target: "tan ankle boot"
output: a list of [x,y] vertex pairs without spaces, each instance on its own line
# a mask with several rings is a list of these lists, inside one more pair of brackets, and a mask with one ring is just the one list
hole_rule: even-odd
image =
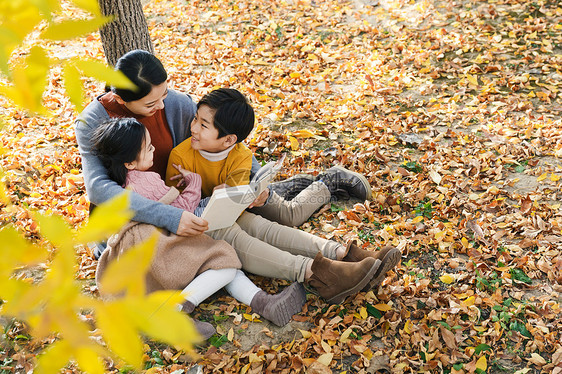
[[401,252],[396,248],[392,246],[386,246],[378,251],[371,251],[358,247],[356,241],[352,239],[347,245],[345,254],[341,261],[350,262],[356,262],[361,261],[366,258],[373,258],[381,261],[381,265],[369,283],[362,291],[366,291],[377,288],[382,282],[386,276],[387,272],[395,267],[399,263],[401,256]]
[[347,296],[357,293],[369,283],[380,266],[380,261],[370,257],[358,262],[344,262],[327,259],[319,251],[312,264],[312,275],[307,283],[316,289],[319,295],[325,299],[328,303],[334,304],[343,302]]

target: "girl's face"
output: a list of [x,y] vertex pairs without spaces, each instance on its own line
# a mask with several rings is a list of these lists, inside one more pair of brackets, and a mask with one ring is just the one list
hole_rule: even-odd
[[153,164],[153,154],[155,149],[151,142],[151,138],[147,129],[146,131],[144,140],[139,153],[136,160],[130,163],[126,163],[125,166],[130,170],[135,170],[144,171],[149,169]]
[[124,106],[133,113],[139,116],[148,117],[155,115],[156,111],[160,110],[164,108],[164,100],[167,96],[168,92],[167,82],[164,82],[159,85],[153,87],[150,93],[144,97],[138,100],[127,102],[122,101],[118,96],[117,101]]
[[198,109],[194,118],[191,124],[191,147],[196,150],[201,150],[209,152],[219,152],[228,148],[236,142],[236,135],[227,135],[218,139],[219,131],[214,125],[214,117],[215,111],[206,105],[202,105]]

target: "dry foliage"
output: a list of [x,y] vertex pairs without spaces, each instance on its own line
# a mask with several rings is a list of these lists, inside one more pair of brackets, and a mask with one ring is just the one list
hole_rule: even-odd
[[[227,318],[233,324],[211,346],[200,347],[204,369],[209,372],[278,373],[305,372],[314,373],[391,371],[397,373],[423,372],[466,373],[483,372],[562,373],[561,319],[560,315],[562,224],[560,186],[562,147],[561,99],[562,65],[562,9],[557,1],[540,0],[378,1],[299,1],[268,2],[245,0],[234,2],[153,0],[144,7],[156,51],[170,74],[170,86],[198,98],[218,85],[236,87],[249,96],[258,113],[258,126],[248,145],[265,161],[287,151],[287,175],[317,171],[337,163],[366,175],[374,190],[373,200],[346,207],[333,206],[302,225],[304,230],[341,241],[358,238],[369,248],[392,244],[403,250],[403,261],[376,292],[362,293],[340,305],[330,306],[312,295],[296,320],[303,327],[291,340],[273,344],[262,343],[262,335],[274,337],[281,332],[266,324],[252,348],[238,349],[248,328],[259,323],[249,309],[224,296],[200,307],[200,313],[219,322]],[[40,239],[36,227],[22,206],[63,215],[72,225],[79,225],[87,218],[87,206],[72,125],[76,115],[61,89],[61,78],[55,71],[49,83],[45,105],[57,115],[53,120],[33,119],[3,103],[2,116],[7,125],[0,141],[7,152],[1,159],[14,208],[0,211],[1,222],[14,222],[28,237]],[[25,369],[42,344],[27,342],[18,323],[6,328],[8,347],[0,352],[3,371]],[[146,347],[146,367],[152,371],[177,372],[192,365],[175,349],[150,343]],[[97,33],[77,42],[52,44],[53,54],[84,54],[104,60]],[[93,279],[95,263],[87,249],[80,247],[77,279]],[[84,81],[91,99],[103,91],[100,82]],[[255,278],[265,288],[275,292],[279,282]]]

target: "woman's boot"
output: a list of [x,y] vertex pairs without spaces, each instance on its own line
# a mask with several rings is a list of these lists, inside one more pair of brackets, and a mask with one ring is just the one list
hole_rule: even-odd
[[349,262],[356,262],[364,260],[366,258],[373,258],[381,261],[381,265],[371,280],[363,290],[366,291],[377,288],[382,282],[386,276],[387,272],[395,267],[399,263],[401,256],[401,252],[396,248],[392,246],[386,246],[378,251],[371,251],[358,247],[356,241],[352,240],[347,244],[345,256],[342,259],[342,261]]
[[375,259],[370,257],[358,262],[348,262],[336,261],[326,258],[319,251],[312,264],[312,270],[313,274],[307,282],[307,284],[315,288],[319,295],[324,298],[327,302],[335,304],[343,302],[347,296],[357,293],[366,286],[376,273],[381,264],[380,260]]

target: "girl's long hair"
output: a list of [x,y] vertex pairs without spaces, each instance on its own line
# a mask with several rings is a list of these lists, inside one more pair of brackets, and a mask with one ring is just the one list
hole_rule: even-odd
[[125,183],[128,170],[125,166],[125,164],[136,160],[141,150],[146,134],[146,130],[145,126],[133,118],[112,118],[100,124],[94,131],[92,136],[93,152],[101,161],[108,172],[109,177],[120,185],[124,185]]

